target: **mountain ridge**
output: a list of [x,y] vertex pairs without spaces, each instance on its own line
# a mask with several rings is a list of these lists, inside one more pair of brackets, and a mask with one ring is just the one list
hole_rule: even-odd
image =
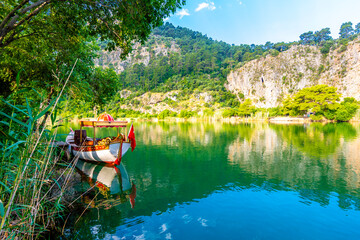
[[[136,44],[132,53],[124,60],[120,60],[120,51],[108,52],[102,50],[96,64],[105,68],[112,68],[119,74],[120,90],[127,89],[134,93],[131,98],[137,97],[142,104],[148,104],[148,96],[144,93],[161,93],[165,96],[170,95],[164,93],[176,93],[179,97],[172,101],[186,100],[190,98],[199,99],[199,93],[206,93],[206,106],[220,104],[219,108],[239,106],[245,99],[251,99],[255,107],[266,108],[277,107],[286,95],[295,93],[300,89],[318,84],[325,84],[338,87],[340,94],[344,97],[354,97],[360,101],[359,57],[360,47],[358,35],[354,35],[351,39],[342,39],[334,40],[329,38],[330,31],[321,31],[324,40],[318,37],[316,42],[301,35],[299,42],[285,43],[272,43],[268,42],[264,45],[244,45],[236,46],[213,40],[205,35],[186,28],[176,27],[170,24],[166,24],[154,30],[153,34],[144,45]],[[132,105],[131,101],[125,101],[129,106],[141,111],[145,110]],[[166,97],[161,97],[159,101],[165,101]],[[172,108],[168,105],[168,109],[177,110]]]
[[360,43],[358,38],[353,41],[349,42],[345,51],[340,51],[340,47],[333,49],[326,55],[322,54],[318,47],[312,46],[294,45],[288,50],[281,53],[275,57],[269,55],[264,58],[253,60],[247,63],[242,67],[232,70],[227,77],[226,89],[235,93],[242,93],[244,97],[252,99],[255,106],[268,108],[278,106],[285,95],[293,93],[304,88],[319,84],[324,84],[338,88],[338,92],[344,97],[353,97],[357,100],[360,100]]

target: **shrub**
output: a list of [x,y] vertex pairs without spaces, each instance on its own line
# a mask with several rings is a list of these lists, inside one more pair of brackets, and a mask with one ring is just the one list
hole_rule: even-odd
[[311,119],[314,121],[321,121],[323,118],[323,116],[319,114],[313,114],[315,115],[311,115],[310,118]]
[[334,44],[334,42],[330,40],[328,41],[326,41],[324,45],[320,48],[320,52],[325,55],[326,54],[328,54],[329,53],[331,48]]
[[275,57],[279,55],[279,51],[278,51],[274,49],[270,49],[269,51],[270,51],[271,56]]
[[340,122],[346,122],[352,119],[356,113],[356,112],[359,107],[358,103],[355,99],[351,97],[352,98],[347,97],[349,98],[344,98],[343,102],[341,102],[339,107],[336,112],[335,120],[339,121]]
[[180,115],[179,113],[179,117],[184,118],[189,118],[197,115],[196,112],[184,110],[181,110]]
[[346,51],[347,47],[347,45],[342,45],[338,51],[338,53],[342,53],[342,52]]
[[165,119],[167,117],[176,117],[177,115],[177,113],[167,109],[165,110],[164,110],[159,114],[158,114],[157,118],[160,119]]
[[345,109],[345,107],[341,106],[343,107],[341,107],[336,111],[336,115],[335,119],[340,122],[346,122],[350,120],[353,116]]
[[213,110],[208,108],[209,109],[205,109],[203,112],[203,115],[208,117],[212,117],[214,115],[214,111]]
[[225,109],[222,114],[222,117],[227,118],[231,117],[236,116],[238,115],[236,110],[229,108],[230,109]]
[[329,120],[334,120],[336,116],[336,110],[329,110],[325,112],[324,113],[324,117]]
[[275,107],[273,108],[269,108],[268,111],[269,115],[267,116],[272,117],[273,117],[282,115],[281,108],[279,107]]

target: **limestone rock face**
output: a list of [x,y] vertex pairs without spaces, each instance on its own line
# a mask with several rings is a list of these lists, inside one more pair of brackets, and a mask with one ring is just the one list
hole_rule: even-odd
[[253,60],[238,68],[230,72],[227,78],[226,88],[234,93],[243,93],[244,97],[252,99],[255,106],[268,108],[278,106],[284,97],[288,94],[295,93],[302,88],[320,84],[325,84],[337,87],[340,94],[344,97],[353,97],[360,101],[360,39],[356,39],[349,43],[346,50],[342,52],[338,48],[331,51],[326,55],[321,54],[319,48],[312,46],[293,46],[288,50],[281,53],[275,57],[268,55],[264,58]]
[[109,51],[101,50],[99,53],[100,57],[94,60],[95,66],[106,68],[113,68],[118,74],[125,70],[128,66],[132,66],[134,64],[138,64],[142,63],[147,67],[152,57],[155,57],[161,55],[167,55],[172,52],[180,52],[180,49],[173,39],[170,43],[165,43],[162,38],[156,38],[155,43],[150,46],[154,46],[151,49],[147,46],[143,46],[139,43],[134,44],[133,50],[129,56],[124,60],[120,59],[121,53],[121,49],[117,49],[113,51]]
[[132,92],[129,90],[125,90],[127,89],[123,90],[122,90],[119,92],[120,96],[120,97],[125,99],[129,97],[130,96]]
[[203,98],[206,104],[207,103],[211,103],[213,100],[213,98],[211,94],[207,92],[203,92],[205,93],[200,93],[200,98]]

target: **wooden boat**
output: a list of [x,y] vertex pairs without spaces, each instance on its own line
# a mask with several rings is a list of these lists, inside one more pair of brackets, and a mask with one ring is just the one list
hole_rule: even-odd
[[[135,184],[131,183],[130,178],[123,164],[121,163],[117,166],[113,166],[111,167],[78,160],[76,164],[76,168],[82,177],[82,179],[89,183],[91,188],[95,188],[106,198],[101,201],[96,203],[99,207],[103,202],[106,205],[111,205],[125,202],[129,201],[133,209],[135,204],[136,192],[136,188]],[[120,198],[120,202],[116,201]]]
[[[127,121],[114,121],[110,115],[105,114],[109,116],[106,120],[100,116],[98,121],[80,120],[80,130],[71,131],[65,140],[69,145],[69,152],[75,156],[87,161],[116,165],[120,164],[122,158],[131,147],[132,151],[133,151],[136,145],[134,130],[133,125],[131,125],[129,133],[127,137],[123,134],[119,132],[119,128],[127,128]],[[118,132],[117,137],[107,137],[100,139],[96,138],[95,129],[98,128],[117,128]],[[86,130],[81,129],[84,127],[89,127],[93,128],[94,138],[87,137]]]

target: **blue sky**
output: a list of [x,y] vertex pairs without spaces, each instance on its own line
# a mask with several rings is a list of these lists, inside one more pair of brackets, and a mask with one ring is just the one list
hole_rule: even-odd
[[265,44],[268,40],[274,43],[283,41],[286,42],[297,41],[302,33],[309,31],[316,31],[324,28],[329,27],[334,38],[338,38],[339,29],[342,23],[349,21],[353,22],[353,27],[360,22],[360,0],[222,0],[187,0],[186,5],[180,10],[166,20],[172,23],[176,26],[186,27],[204,34],[216,40],[220,40],[232,44]]

